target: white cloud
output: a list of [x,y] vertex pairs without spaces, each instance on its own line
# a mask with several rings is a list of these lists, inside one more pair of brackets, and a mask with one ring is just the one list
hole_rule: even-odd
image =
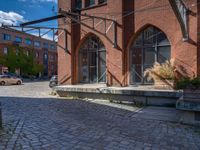
[[25,22],[25,20],[23,16],[17,13],[10,11],[12,12],[5,12],[0,10],[0,25],[4,24],[5,25],[16,25],[21,22]]
[[[42,38],[53,41],[53,36],[49,34],[46,34],[42,36]],[[32,33],[28,33],[36,36],[40,36],[38,34],[38,32],[30,32]],[[56,39],[57,36],[55,36],[55,38],[56,40],[54,41],[57,41],[57,37]],[[41,34],[42,34],[42,33],[41,32]]]

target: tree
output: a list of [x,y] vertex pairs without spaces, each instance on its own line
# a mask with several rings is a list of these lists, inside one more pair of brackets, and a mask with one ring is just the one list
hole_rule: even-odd
[[8,50],[8,54],[6,55],[0,55],[0,64],[1,64],[8,67],[10,72],[14,73],[15,71],[15,69],[20,69],[21,73],[21,75],[28,76],[32,75],[35,76],[40,73],[43,73],[44,68],[43,64],[37,64],[34,57],[33,50],[29,50],[29,55],[26,54],[26,50],[23,48],[19,46],[11,45],[13,46],[9,46]]

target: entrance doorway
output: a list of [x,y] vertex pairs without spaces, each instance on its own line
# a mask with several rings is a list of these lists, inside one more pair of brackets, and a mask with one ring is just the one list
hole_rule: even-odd
[[86,39],[86,40],[82,45],[79,51],[79,81],[82,83],[105,83],[106,81],[106,51],[105,47],[98,37],[94,36],[90,36],[90,37]]

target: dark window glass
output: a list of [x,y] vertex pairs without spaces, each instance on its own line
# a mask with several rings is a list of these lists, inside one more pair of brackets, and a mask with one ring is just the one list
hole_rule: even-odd
[[43,47],[48,49],[48,43],[44,43],[43,46]]
[[108,1],[106,0],[99,0],[99,4],[106,3]]
[[169,41],[164,33],[160,32],[157,32],[157,44],[160,45],[169,45]]
[[40,42],[39,41],[35,41],[34,44],[35,47],[40,47]]
[[55,49],[55,45],[53,44],[51,44],[50,47],[53,51]]
[[22,43],[22,38],[20,37],[15,37],[15,42],[20,43]]
[[11,40],[11,35],[8,34],[4,34],[3,38],[4,36],[4,40],[8,40],[7,41]]
[[158,47],[158,57],[157,55],[158,59],[157,57],[159,63],[163,63],[167,60],[170,60],[171,53],[170,50],[170,46],[164,46],[162,47]]
[[151,45],[155,44],[156,35],[154,31],[154,28],[152,27],[147,28],[146,30],[144,30],[143,34],[144,40],[144,44],[147,45]]
[[27,45],[31,45],[32,43],[33,42],[29,39],[26,39],[25,42]]
[[85,2],[85,6],[88,7],[89,7],[95,4],[95,0],[86,0]]
[[81,9],[82,7],[82,0],[75,0],[75,8],[77,9]]

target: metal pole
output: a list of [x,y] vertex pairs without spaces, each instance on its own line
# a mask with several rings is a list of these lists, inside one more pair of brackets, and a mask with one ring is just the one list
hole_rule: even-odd
[[116,21],[113,21],[113,28],[114,36],[113,47],[116,48],[117,48],[117,25]]

